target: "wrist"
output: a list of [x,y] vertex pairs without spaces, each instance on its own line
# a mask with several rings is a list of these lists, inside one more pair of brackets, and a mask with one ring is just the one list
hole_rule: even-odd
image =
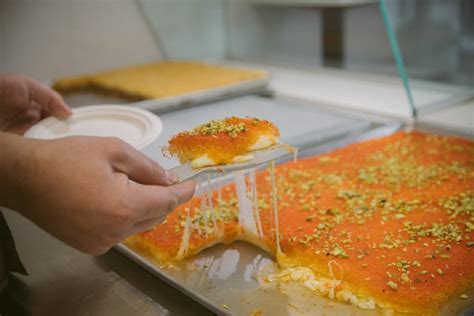
[[7,207],[19,211],[27,198],[28,189],[30,180],[34,154],[34,141],[17,135],[4,132],[0,132],[0,206]]

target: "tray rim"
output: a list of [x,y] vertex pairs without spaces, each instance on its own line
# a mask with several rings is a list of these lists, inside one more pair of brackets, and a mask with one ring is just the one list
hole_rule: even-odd
[[160,114],[177,110],[185,109],[203,104],[211,103],[243,95],[263,93],[270,93],[268,87],[271,77],[269,73],[265,72],[266,74],[264,78],[254,79],[213,88],[205,90],[201,90],[170,97],[144,100],[136,102],[128,103],[128,105],[144,109],[152,112],[156,114]]

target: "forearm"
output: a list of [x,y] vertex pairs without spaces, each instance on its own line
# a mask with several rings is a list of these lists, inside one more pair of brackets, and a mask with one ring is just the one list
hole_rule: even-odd
[[8,207],[14,209],[20,206],[21,202],[25,195],[28,185],[28,172],[27,170],[31,160],[32,154],[33,141],[17,135],[4,132],[0,132],[0,206]]

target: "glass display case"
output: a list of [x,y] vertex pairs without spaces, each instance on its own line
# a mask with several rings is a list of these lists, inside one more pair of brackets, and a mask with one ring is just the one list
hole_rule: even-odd
[[[378,1],[277,1],[271,0],[235,1],[203,1],[193,4],[183,1],[152,1],[142,0],[138,1],[147,20],[154,31],[155,38],[169,58],[197,58],[269,65],[274,71],[274,86],[283,86],[284,94],[347,107],[405,118],[410,116],[409,105],[406,96],[396,99],[396,103],[382,104],[376,95],[388,89],[394,94],[400,94],[401,81],[397,78],[399,74],[389,41]],[[474,78],[473,74],[472,3],[464,0],[450,1],[406,1],[386,1],[387,16],[400,50],[416,106],[419,113],[428,113],[469,100],[473,95]],[[301,81],[313,81],[314,87],[301,93],[279,81],[280,76],[285,78],[287,69],[294,74],[295,69],[301,69]],[[352,102],[324,94],[329,90],[337,90],[339,86],[345,86],[347,76],[352,76],[362,87],[354,87],[351,91],[355,99],[361,98],[360,102]],[[184,18],[190,10],[197,13],[192,19]],[[319,91],[317,84],[322,81],[327,84]],[[366,74],[372,75],[368,81]]]

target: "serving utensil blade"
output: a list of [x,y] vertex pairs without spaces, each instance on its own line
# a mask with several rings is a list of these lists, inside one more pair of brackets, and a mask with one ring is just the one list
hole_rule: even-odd
[[216,174],[221,173],[223,174],[239,170],[244,170],[254,168],[270,161],[278,159],[286,155],[294,153],[297,149],[285,144],[277,144],[261,150],[252,151],[251,153],[253,157],[251,160],[243,162],[212,166],[200,168],[193,168],[190,163],[186,163],[170,170],[176,173],[180,182],[193,178],[201,174],[212,173]]

